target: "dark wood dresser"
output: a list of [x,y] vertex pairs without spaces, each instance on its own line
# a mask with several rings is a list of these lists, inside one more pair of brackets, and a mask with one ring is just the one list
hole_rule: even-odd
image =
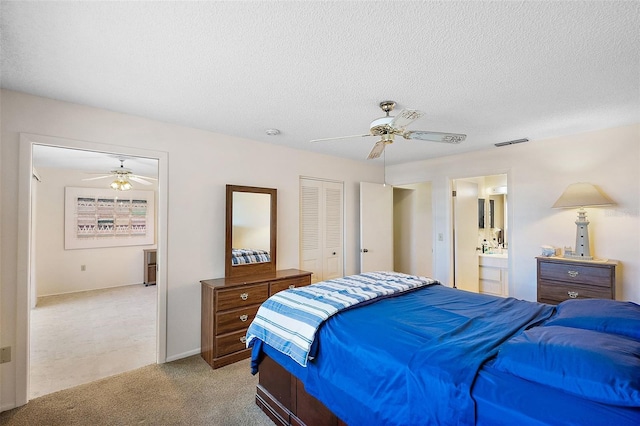
[[557,304],[567,299],[587,298],[615,299],[616,277],[616,269],[619,261],[610,260],[604,261],[586,261],[555,257],[537,257],[537,300],[542,303]]
[[243,277],[211,279],[201,281],[201,355],[210,366],[216,368],[239,361],[250,356],[250,349],[246,348],[246,332],[249,325],[254,318],[261,303],[265,301],[269,296],[285,289],[309,285],[311,281],[311,272],[294,269],[288,269],[268,273]]

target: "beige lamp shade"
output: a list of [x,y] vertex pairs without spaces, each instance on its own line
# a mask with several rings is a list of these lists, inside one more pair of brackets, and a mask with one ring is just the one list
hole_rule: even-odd
[[568,252],[565,250],[564,257],[583,260],[592,260],[588,229],[589,222],[586,217],[586,212],[583,207],[608,206],[616,204],[611,199],[600,191],[596,186],[589,183],[575,183],[568,186],[553,206],[553,208],[579,208],[578,213],[578,218],[575,223],[577,225],[576,232],[576,241],[575,250]]
[[608,206],[616,204],[608,197],[604,194],[595,186],[589,183],[573,183],[568,186],[552,207],[555,208],[571,208],[597,206]]

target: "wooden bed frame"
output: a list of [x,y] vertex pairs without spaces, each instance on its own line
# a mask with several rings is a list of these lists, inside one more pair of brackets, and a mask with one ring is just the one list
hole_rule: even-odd
[[273,360],[265,355],[259,367],[259,383],[256,390],[256,403],[277,425],[312,426],[348,426],[338,418],[318,400],[307,393],[302,382]]

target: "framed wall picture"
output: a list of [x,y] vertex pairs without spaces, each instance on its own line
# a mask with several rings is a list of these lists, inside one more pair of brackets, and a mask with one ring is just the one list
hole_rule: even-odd
[[111,189],[71,187],[65,187],[65,222],[64,231],[65,250],[155,244],[155,206],[154,191],[135,190],[127,191],[115,191]]

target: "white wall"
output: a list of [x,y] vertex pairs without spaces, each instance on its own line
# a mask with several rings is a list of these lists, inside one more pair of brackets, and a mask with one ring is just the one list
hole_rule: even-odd
[[[298,244],[299,220],[299,175],[345,181],[345,252],[346,274],[359,272],[359,181],[383,182],[382,166],[369,162],[356,162],[160,122],[129,115],[3,90],[1,96],[1,217],[1,318],[2,346],[15,346],[16,338],[17,256],[19,241],[24,241],[24,236],[18,236],[18,168],[20,132],[168,152],[168,173],[167,322],[167,357],[171,359],[197,352],[200,345],[200,280],[224,276],[225,218],[225,184],[278,188],[278,269],[297,268],[299,263]],[[0,402],[2,410],[15,404],[16,372],[15,359],[0,366],[1,384]]]
[[[37,186],[35,222],[35,255],[37,260],[35,280],[37,289],[37,296],[42,296],[143,283],[143,249],[152,248],[156,245],[126,246],[118,247],[64,250],[64,230],[65,186],[108,189],[109,180],[89,181],[82,181],[87,175],[77,171],[46,168],[37,168],[42,181]],[[135,189],[155,190],[158,184],[154,183],[148,187]],[[85,265],[86,270],[81,272],[81,265]]]
[[[460,155],[387,167],[387,182],[395,185],[412,182],[432,181],[433,188],[434,234],[451,235],[450,179],[508,173],[508,214],[509,228],[510,296],[536,301],[536,257],[541,251],[540,246],[546,244],[562,247],[575,244],[576,210],[555,210],[550,208],[569,183],[590,182],[598,186],[618,204],[611,208],[588,208],[590,237],[596,257],[620,260],[621,287],[617,292],[617,299],[640,301],[640,124],[532,142]],[[434,278],[446,283],[451,282],[451,239],[435,242]]]

